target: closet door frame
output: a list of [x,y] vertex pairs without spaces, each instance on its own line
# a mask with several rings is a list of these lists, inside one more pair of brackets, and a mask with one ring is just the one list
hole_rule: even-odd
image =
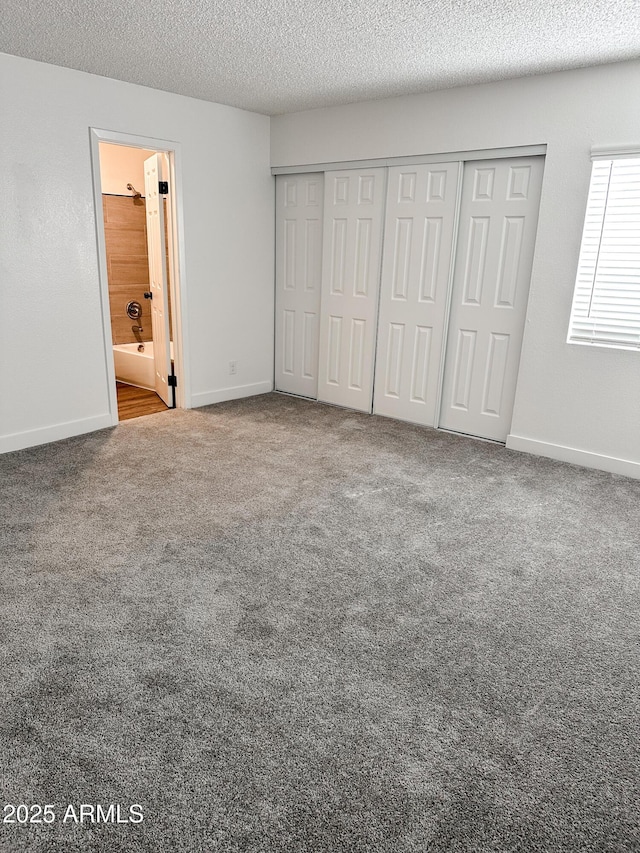
[[[456,208],[451,261],[447,292],[446,303],[435,408],[434,429],[445,429],[440,426],[444,384],[445,362],[451,313],[455,268],[458,246],[461,199],[464,167],[468,161],[499,160],[535,156],[546,157],[547,145],[543,143],[519,146],[446,152],[442,153],[373,159],[366,159],[317,163],[307,167],[293,166],[272,167],[272,175],[300,174],[314,172],[325,173],[335,171],[358,170],[383,167],[422,165],[459,162],[460,175]],[[373,378],[375,382],[375,366],[379,321],[381,280],[379,277],[376,318],[376,336],[372,366]],[[530,295],[530,289],[526,299],[525,317],[525,329]],[[372,406],[375,394],[375,385],[372,389]],[[385,235],[383,231],[382,239],[383,251]],[[542,179],[544,182],[544,162]],[[383,212],[383,230],[385,216]],[[380,277],[382,272],[382,263],[380,269]]]

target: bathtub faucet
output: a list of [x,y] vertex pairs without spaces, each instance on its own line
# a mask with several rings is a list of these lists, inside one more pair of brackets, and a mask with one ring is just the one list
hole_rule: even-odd
[[132,331],[135,332],[143,332],[143,327],[139,326],[132,326]]

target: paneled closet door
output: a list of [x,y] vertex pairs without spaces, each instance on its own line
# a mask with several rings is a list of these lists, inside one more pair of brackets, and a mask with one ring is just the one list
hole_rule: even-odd
[[317,397],[318,342],[322,252],[323,173],[278,176],[276,180],[276,321],[275,386],[276,390],[313,398]]
[[373,371],[375,349],[386,170],[382,168],[325,173],[325,186],[319,372],[318,398],[323,401],[367,412],[372,409]]
[[455,162],[390,168],[389,173],[383,255],[374,400],[374,413],[430,426],[435,425],[448,293],[451,269],[461,163]]
[[528,295],[542,181],[543,157],[513,158],[465,163],[453,289],[447,341],[440,421],[439,427],[504,442],[510,428]]

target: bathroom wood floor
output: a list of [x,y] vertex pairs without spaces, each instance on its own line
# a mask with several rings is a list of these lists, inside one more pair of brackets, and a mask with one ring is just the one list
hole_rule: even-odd
[[168,410],[168,408],[155,392],[150,391],[118,382],[117,383],[118,416],[120,421],[157,413]]

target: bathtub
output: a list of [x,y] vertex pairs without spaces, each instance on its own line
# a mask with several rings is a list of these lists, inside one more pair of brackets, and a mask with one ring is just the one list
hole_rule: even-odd
[[[116,380],[120,382],[155,391],[155,380],[153,346],[153,341],[143,342],[144,351],[138,352],[139,343],[113,345]],[[170,345],[171,358],[173,361],[173,341]]]

